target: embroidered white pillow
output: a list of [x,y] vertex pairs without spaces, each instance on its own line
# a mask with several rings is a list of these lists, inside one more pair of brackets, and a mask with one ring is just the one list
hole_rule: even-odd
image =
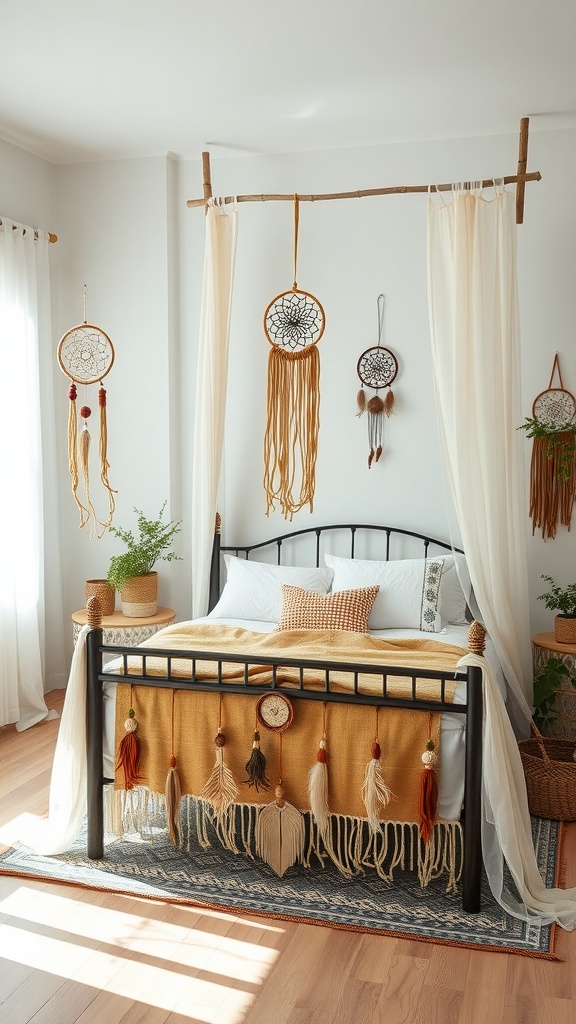
[[390,561],[380,561],[344,558],[325,554],[326,565],[334,571],[332,592],[376,585],[380,588],[369,617],[369,630],[378,630],[401,628],[409,628],[429,632],[438,632],[441,628],[440,601],[440,585],[444,561],[443,557],[426,559],[405,559]]
[[440,606],[442,621],[446,623],[464,625],[470,624],[467,615],[467,607],[470,603],[472,592],[471,583],[465,556],[460,553],[445,555],[440,586]]
[[329,593],[333,572],[330,568],[320,567],[299,567],[278,565],[248,560],[225,553],[224,558],[226,564],[227,578],[220,599],[208,616],[224,619],[245,619],[278,623],[282,607],[282,584],[288,584],[323,594]]

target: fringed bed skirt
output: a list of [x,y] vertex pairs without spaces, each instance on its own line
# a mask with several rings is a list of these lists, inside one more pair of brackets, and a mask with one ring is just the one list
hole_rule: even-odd
[[[321,834],[310,811],[301,811],[305,829],[304,851],[300,863],[307,868],[313,867],[315,859],[322,867],[326,860],[331,860],[346,879],[373,869],[381,879],[393,883],[395,871],[416,873],[421,887],[425,887],[434,879],[446,877],[446,892],[456,892],[462,869],[462,828],[460,822],[439,820],[435,823],[428,843],[422,840],[418,822],[381,821],[379,830],[372,830],[367,819],[331,813],[329,828]],[[256,837],[258,817],[264,806],[260,804],[233,803],[223,816],[217,817],[211,804],[199,797],[187,795],[182,797],[180,809],[180,847],[190,853],[196,848],[207,849],[217,842],[233,854],[244,855],[256,860]],[[136,833],[144,840],[153,841],[154,830],[166,827],[165,795],[155,794],[145,787],[137,787],[127,791],[105,786],[105,827],[107,834],[120,837]]]

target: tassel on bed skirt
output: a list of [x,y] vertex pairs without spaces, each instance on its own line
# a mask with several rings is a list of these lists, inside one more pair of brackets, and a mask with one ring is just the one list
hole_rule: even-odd
[[[456,892],[462,871],[462,828],[460,822],[437,820],[431,829],[428,841],[424,842],[420,834],[420,823],[383,821],[375,832],[367,819],[330,813],[328,829],[319,830],[310,811],[303,811],[302,815],[305,833],[302,863],[305,868],[314,868],[314,860],[322,866],[330,860],[346,879],[373,869],[385,881],[392,882],[397,871],[416,872],[422,888],[441,877],[446,879],[446,892]],[[256,860],[256,834],[259,814],[266,805],[237,803],[230,805],[224,815],[216,815],[210,803],[201,798],[187,795],[181,799],[180,847],[191,853],[197,848],[208,849],[216,842],[236,855],[244,855]],[[166,830],[164,794],[153,794],[144,787],[136,787],[131,791],[115,790],[111,786],[105,788],[105,823],[106,833],[121,837],[134,832],[148,840]]]

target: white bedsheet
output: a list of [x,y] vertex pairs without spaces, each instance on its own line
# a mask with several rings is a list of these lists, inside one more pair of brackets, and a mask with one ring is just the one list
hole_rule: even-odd
[[[445,713],[441,715],[440,736],[440,748],[439,795],[438,812],[440,817],[450,820],[459,819],[461,810],[464,792],[465,716],[454,713]],[[467,649],[468,626],[449,625],[440,632],[434,634],[407,629],[376,631],[371,635],[385,639],[426,639],[454,645]],[[104,722],[103,769],[105,778],[114,778],[115,710],[115,683],[105,683],[104,688]],[[276,627],[274,622],[239,619],[218,619],[211,616],[195,620],[198,624],[227,625],[265,633],[270,632]],[[504,698],[506,691],[504,679],[493,649],[488,642],[485,656],[490,663],[500,690]],[[457,686],[454,697],[454,703],[465,702],[466,684],[462,683]]]

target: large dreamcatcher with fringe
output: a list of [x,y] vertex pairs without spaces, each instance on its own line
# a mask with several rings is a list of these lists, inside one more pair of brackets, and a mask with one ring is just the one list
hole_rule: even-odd
[[325,329],[325,314],[320,302],[310,293],[297,287],[297,271],[299,204],[297,194],[294,198],[294,281],[291,289],[276,296],[269,304],[264,315],[264,332],[271,346],[268,359],[267,420],[264,444],[264,487],[267,498],[267,516],[277,501],[285,518],[289,519],[306,504],[313,511],[319,418],[319,383],[320,363],[317,345]]
[[[533,530],[541,529],[543,539],[554,538],[558,523],[570,528],[573,505],[576,497],[576,398],[564,387],[557,353],[554,359],[548,388],[540,393],[533,402],[532,417],[526,419],[522,427],[533,440],[530,475],[530,504],[529,513],[533,523]],[[556,372],[558,376],[558,386],[552,387]]]
[[[383,418],[385,414],[388,418],[394,411],[394,394],[390,388],[397,375],[398,364],[394,354],[382,345],[384,313],[384,295],[380,294],[377,301],[378,315],[378,344],[365,350],[358,359],[357,370],[360,386],[357,396],[358,416],[367,413],[368,427],[368,468],[379,461],[383,450]],[[365,388],[375,392],[372,396],[367,398]],[[379,393],[387,388],[384,399]]]
[[[66,332],[60,340],[57,352],[58,363],[71,382],[68,392],[69,403],[68,426],[68,460],[71,479],[72,493],[80,514],[80,529],[90,522],[90,537],[95,529],[99,538],[111,526],[115,505],[115,495],[108,478],[109,467],[107,449],[106,391],[102,382],[111,369],[115,358],[114,348],[108,335],[100,328],[86,322],[86,288],[84,294],[84,322]],[[91,440],[88,424],[92,411],[89,395],[89,388],[97,383],[101,384],[97,396],[99,415],[99,445],[100,479],[108,495],[108,514],[106,519],[98,518],[91,498],[89,461]],[[78,494],[81,478],[83,486],[83,501]],[[80,397],[81,404],[78,411],[78,385],[81,390]],[[82,425],[79,431],[79,420]]]

